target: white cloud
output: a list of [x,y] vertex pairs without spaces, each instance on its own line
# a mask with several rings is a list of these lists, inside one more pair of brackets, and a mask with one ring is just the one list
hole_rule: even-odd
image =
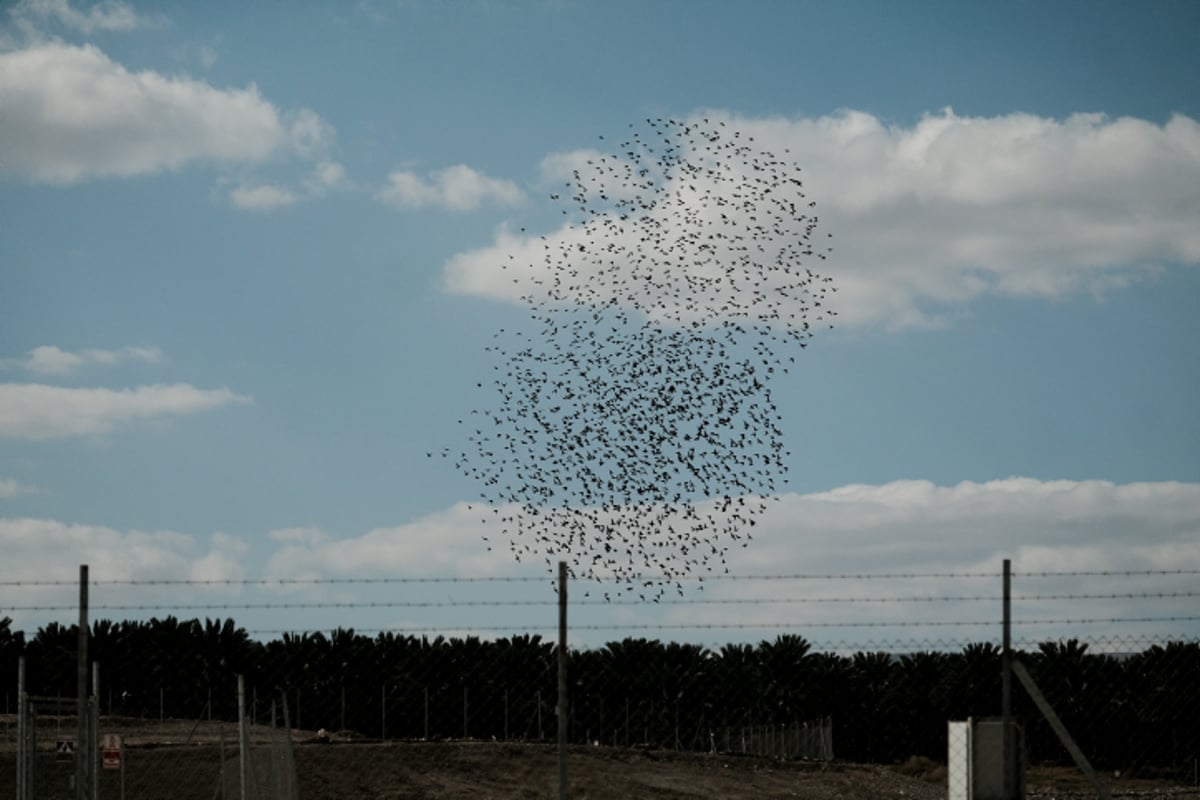
[[140,386],[132,389],[114,390],[103,388],[68,388],[37,384],[11,384],[0,384],[0,437],[35,440],[104,434],[120,426],[144,420],[191,414],[227,405],[252,403],[252,399],[234,393],[228,389],[204,390],[185,384]]
[[[1095,569],[1122,570],[1154,569],[1171,562],[1178,568],[1200,568],[1200,484],[1172,482],[1116,484],[1105,481],[1043,481],[1027,478],[1010,478],[983,483],[965,482],[947,488],[915,479],[879,485],[849,485],[818,493],[781,495],[758,520],[751,547],[733,553],[738,573],[851,573],[995,569],[1006,556],[1022,571]],[[269,537],[280,544],[270,562],[271,573],[352,575],[404,570],[414,562],[431,572],[478,575],[499,573],[510,559],[505,541],[498,542],[502,554],[488,553],[481,537],[490,535],[492,512],[463,503],[404,525],[373,530],[355,538],[337,538],[315,527],[274,530]]]
[[281,544],[267,561],[267,577],[301,578],[409,573],[417,563],[424,574],[472,576],[478,577],[512,573],[512,560],[504,542],[489,552],[481,537],[485,512],[460,502],[447,510],[428,515],[410,523],[393,527],[374,529],[358,537],[347,539],[336,538],[317,528],[297,528],[272,531],[268,537]]
[[207,553],[191,562],[187,576],[189,580],[213,582],[242,580],[246,577],[245,560],[251,549],[246,543],[238,538],[222,532],[212,534],[210,548]]
[[332,140],[333,130],[308,108],[286,114],[264,99],[253,84],[244,89],[218,89],[200,80],[168,76],[149,70],[131,72],[91,45],[75,46],[52,40],[0,55],[0,130],[0,170],[42,182],[65,184],[98,177],[126,177],[179,168],[191,162],[256,163],[274,155],[290,154],[306,158],[317,158]]
[[[1146,554],[1157,547],[1174,547],[1183,541],[1193,541],[1190,566],[1200,565],[1200,485],[1174,482],[1115,484],[1105,481],[1042,481],[1026,478],[1010,478],[983,483],[965,482],[948,488],[925,481],[899,481],[882,485],[847,485],[827,492],[784,496],[759,526],[758,543],[738,560],[743,569],[758,572],[789,563],[805,572],[928,571],[994,569],[1006,557],[1011,557],[1018,571],[1105,569],[1116,570],[1153,568]],[[1149,548],[1137,554],[1134,546]]]
[[1119,623],[1111,620],[1194,616],[1189,600],[1168,596],[1185,590],[1195,577],[1175,574],[1147,575],[1137,573],[1200,569],[1200,485],[1173,482],[1117,484],[1102,481],[1008,479],[943,487],[922,480],[842,487],[826,492],[782,497],[755,528],[755,540],[729,558],[734,574],[813,576],[805,579],[768,581],[710,581],[705,590],[709,598],[743,601],[758,598],[793,598],[793,603],[683,605],[668,612],[673,623],[740,623],[752,607],[755,624],[784,623],[816,641],[899,641],[911,650],[914,641],[998,640],[1002,562],[1012,560],[1016,637],[1025,642],[1068,635],[1118,642],[1180,630],[1189,622]]
[[44,24],[52,21],[70,29],[86,35],[99,31],[125,32],[157,23],[152,19],[138,14],[132,6],[120,0],[102,0],[83,10],[78,9],[68,0],[22,0],[8,11],[12,17],[27,24]]
[[389,174],[387,185],[377,192],[377,199],[396,208],[411,209],[438,207],[453,211],[469,211],[488,203],[504,206],[514,206],[523,202],[523,194],[517,185],[512,182],[488,177],[465,165],[460,164],[430,174],[427,179],[409,171],[396,171]]
[[34,493],[38,491],[35,487],[24,485],[12,478],[0,478],[0,499],[6,499],[16,497],[23,494]]
[[211,69],[217,62],[219,57],[215,48],[209,45],[204,45],[199,49],[198,58],[202,66],[206,69]]
[[[849,111],[814,119],[752,119],[708,110],[703,116],[754,137],[757,147],[792,159],[803,167],[804,191],[816,202],[822,231],[834,233],[835,252],[819,271],[835,278],[838,294],[831,300],[842,326],[935,327],[985,295],[1057,297],[1081,291],[1106,292],[1146,279],[1167,264],[1200,262],[1200,122],[1179,114],[1162,123],[1081,113],[1059,120],[1018,113],[990,118],[960,117],[949,110],[926,116],[912,126],[891,125],[867,113]],[[537,237],[515,238],[503,231],[490,247],[455,255],[444,267],[448,290],[513,301],[531,290],[495,273],[512,253],[539,278],[542,244]],[[544,176],[559,176],[596,155],[593,150],[548,155],[541,167]],[[437,193],[410,173],[401,173],[394,193],[416,205]],[[551,246],[582,234],[579,225],[547,233]]]
[[151,531],[119,530],[103,526],[67,523],[51,519],[0,517],[0,544],[5,554],[5,581],[24,583],[0,587],[0,606],[16,621],[14,627],[29,631],[51,619],[63,619],[64,613],[40,610],[49,604],[73,609],[78,598],[78,564],[88,564],[92,618],[131,618],[136,615],[123,610],[104,610],[104,605],[147,605],[163,607],[198,599],[204,602],[227,601],[231,592],[239,588],[221,584],[215,586],[105,585],[115,581],[239,581],[245,578],[245,561],[249,548],[242,539],[220,532],[209,537],[207,544],[191,535],[168,530]]
[[109,366],[126,361],[139,361],[152,364],[163,363],[164,357],[160,349],[156,347],[136,346],[122,348],[118,350],[88,349],[77,352],[70,352],[53,345],[43,345],[30,350],[26,358],[15,363],[26,370],[42,375],[65,375],[91,364],[96,364]]
[[300,198],[293,192],[284,188],[267,184],[261,184],[252,186],[240,186],[230,190],[229,197],[232,203],[240,209],[254,211],[268,211],[295,204]]
[[343,188],[349,184],[344,167],[339,163],[331,161],[321,161],[301,180],[299,186],[292,188],[270,184],[242,184],[229,191],[229,198],[233,205],[243,210],[265,212],[287,207],[307,199],[318,197],[333,189]]
[[[851,485],[805,495],[789,494],[769,503],[747,548],[729,552],[729,569],[738,580],[710,579],[658,604],[593,604],[607,587],[583,580],[572,583],[571,642],[591,646],[632,635],[716,644],[796,633],[827,648],[956,649],[968,641],[999,641],[1001,561],[1012,559],[1015,635],[1019,645],[1069,635],[1096,643],[1095,650],[1140,649],[1147,641],[1194,631],[1194,621],[1114,623],[1112,619],[1194,617],[1195,571],[1200,570],[1200,484],[1171,482],[1115,484],[1108,482],[1012,478],[944,487],[915,479],[879,485]],[[534,578],[534,582],[456,582],[443,585],[291,584],[266,589],[302,594],[304,600],[349,605],[296,611],[231,609],[238,622],[253,628],[304,630],[398,625],[407,630],[552,631],[556,622],[550,570],[541,562],[516,564],[505,541],[483,541],[495,533],[490,510],[460,504],[406,523],[343,537],[310,526],[270,531],[262,578],[295,582],[343,578]],[[241,538],[218,532],[204,539],[171,531],[128,531],[48,520],[0,518],[0,547],[6,555],[7,580],[75,580],[78,563],[88,563],[94,580],[240,581],[252,576],[257,553]],[[210,587],[120,587],[109,591],[99,584],[92,598],[169,606],[189,600],[225,603],[224,593],[241,587],[213,586],[223,597],[196,597]],[[0,606],[11,607],[54,600],[72,605],[73,587],[0,587]]]
[[335,188],[345,185],[347,181],[345,169],[340,163],[329,161],[324,161],[317,164],[306,179],[304,184],[310,193],[317,194],[331,188]]
[[[1112,619],[1195,616],[1192,600],[1178,594],[1193,590],[1194,576],[1175,572],[1200,569],[1200,484],[1170,482],[1115,484],[1106,481],[1009,479],[944,486],[914,479],[879,485],[851,485],[813,494],[780,496],[759,519],[748,547],[730,550],[727,564],[736,581],[710,576],[701,591],[691,582],[683,598],[668,594],[660,604],[583,606],[572,611],[574,624],[602,626],[595,631],[573,631],[571,641],[593,644],[635,634],[714,642],[774,637],[777,626],[819,642],[898,642],[910,648],[935,642],[998,641],[1002,561],[1011,558],[1014,574],[1014,616],[1021,641],[1066,635],[1099,637],[1115,646],[1132,638],[1179,632],[1178,623],[1107,623]],[[490,512],[460,504],[409,523],[342,538],[311,527],[273,532],[275,549],[267,564],[267,576],[305,579],[384,576],[528,576],[530,568],[551,576],[540,557],[532,565],[514,563],[507,541],[480,537],[497,535]],[[598,597],[611,587],[578,580],[572,598]],[[436,626],[441,617],[429,616],[404,620],[410,627]],[[499,609],[487,609],[489,623],[505,624],[509,617]],[[501,600],[520,595],[514,586],[486,596]],[[537,628],[537,617],[525,610],[518,623]],[[1097,620],[1100,624],[1054,622],[1065,619]],[[634,625],[669,626],[647,633]],[[1041,576],[1043,572],[1107,574]],[[1123,574],[1162,571],[1159,575]]]
[[287,123],[289,145],[298,153],[307,158],[318,158],[330,145],[335,137],[334,129],[317,114],[309,109],[301,109],[289,116]]

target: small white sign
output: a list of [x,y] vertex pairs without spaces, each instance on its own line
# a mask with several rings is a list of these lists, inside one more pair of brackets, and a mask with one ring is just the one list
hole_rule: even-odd
[[75,753],[75,740],[56,740],[55,751],[56,761],[72,761]]
[[120,735],[114,734],[105,734],[102,739],[101,745],[102,755],[102,767],[105,769],[120,769],[121,765],[122,744]]

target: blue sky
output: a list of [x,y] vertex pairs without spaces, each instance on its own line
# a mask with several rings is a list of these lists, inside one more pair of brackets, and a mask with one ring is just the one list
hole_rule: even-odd
[[[824,268],[838,286],[839,327],[816,338],[774,389],[783,417],[790,481],[752,547],[737,553],[731,571],[752,574],[998,570],[1003,557],[1025,571],[1200,570],[1200,93],[1200,7],[1193,3],[573,2],[148,3],[25,0],[0,4],[0,539],[9,580],[71,579],[81,562],[109,580],[545,575],[482,546],[473,482],[430,452],[462,446],[457,421],[475,406],[493,332],[523,325],[527,314],[494,279],[498,259],[562,228],[549,194],[558,168],[649,117],[719,118],[794,156],[838,248]],[[526,609],[391,610],[331,614],[231,611],[251,628],[530,625],[542,619]],[[599,623],[650,624],[744,618],[741,607],[583,608]],[[0,587],[0,613],[34,626],[56,612],[3,610],[59,602],[61,590]],[[765,624],[825,622],[826,606],[756,606]],[[1178,615],[1194,598],[1104,610],[1104,616]],[[365,589],[335,585],[304,592],[306,598],[366,599]],[[1148,578],[1141,590],[1181,592],[1196,575]],[[708,597],[757,597],[761,584],[717,586]],[[906,591],[877,582],[829,589],[855,595]],[[245,587],[230,602],[268,602],[272,593]],[[137,601],[152,605],[177,596],[138,587]],[[478,596],[495,585],[462,584],[455,599]],[[185,587],[197,603],[214,602],[215,589]]]

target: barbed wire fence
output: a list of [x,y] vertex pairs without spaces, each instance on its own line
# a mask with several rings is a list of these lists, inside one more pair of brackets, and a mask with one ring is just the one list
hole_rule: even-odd
[[[545,578],[423,577],[212,581],[107,579],[92,577],[88,653],[93,669],[88,710],[97,720],[79,747],[76,605],[70,580],[0,580],[0,617],[41,620],[36,631],[0,626],[0,668],[5,685],[0,740],[0,790],[26,797],[68,796],[86,758],[97,797],[311,797],[368,794],[375,779],[405,780],[403,748],[432,747],[439,743],[551,744],[556,740],[558,688],[554,586]],[[594,586],[575,582],[570,601],[566,738],[571,745],[892,764],[921,759],[940,765],[942,780],[955,787],[952,722],[1000,717],[1002,641],[999,582],[995,572],[733,575],[708,578],[705,592],[648,602],[600,599]],[[1195,612],[1197,570],[1015,572],[1011,648],[1080,749],[1117,794],[1148,781],[1182,790],[1200,784],[1200,617]],[[1072,769],[1072,755],[1030,695],[1014,687],[1011,710],[1022,726],[1021,752],[1035,790],[1041,769]],[[373,614],[394,620],[371,628],[355,625]],[[176,603],[149,594],[163,589],[181,597]],[[268,600],[241,595],[255,590],[275,592]],[[217,602],[202,596],[212,589],[227,596]]]

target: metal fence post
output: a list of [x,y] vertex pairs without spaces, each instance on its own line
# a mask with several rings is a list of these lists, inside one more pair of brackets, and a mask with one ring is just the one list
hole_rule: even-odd
[[79,754],[74,763],[75,791],[76,800],[84,800],[87,796],[87,759],[82,755],[84,744],[87,740],[88,718],[87,694],[88,687],[88,565],[81,565],[79,576],[79,612],[77,658],[77,750]]
[[26,772],[27,746],[26,720],[27,704],[25,689],[25,657],[22,655],[18,657],[17,734],[16,795],[17,800],[26,800],[25,785]]
[[1012,732],[1011,701],[1011,673],[1012,669],[1011,644],[1011,560],[1003,559],[1003,614],[1002,673],[1001,677],[1002,691],[1002,789],[1004,800],[1015,800],[1014,763],[1015,751]]
[[100,664],[97,662],[92,664],[92,694],[90,706],[90,731],[85,750],[82,744],[76,749],[81,756],[86,753],[91,762],[89,766],[91,786],[91,794],[92,800],[98,800],[98,789],[100,769],[100,755],[98,726],[99,718],[100,690]]
[[244,676],[240,674],[237,677],[237,692],[239,735],[239,780],[240,800],[246,800],[248,796],[248,777],[247,773],[249,750],[246,724]]
[[565,561],[559,561],[559,596],[558,600],[559,616],[558,690],[558,800],[567,800],[567,772],[566,757],[568,726],[567,629],[567,565]]

